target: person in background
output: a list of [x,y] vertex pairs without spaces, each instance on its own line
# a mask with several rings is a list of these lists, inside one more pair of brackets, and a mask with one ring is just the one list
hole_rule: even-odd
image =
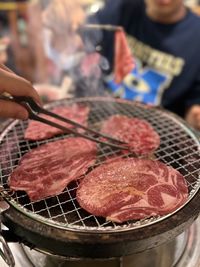
[[[13,96],[28,96],[32,97],[35,101],[41,104],[40,98],[39,97],[36,91],[33,87],[30,82],[23,78],[17,75],[4,65],[0,63],[0,96],[5,92]],[[0,118],[14,118],[21,119],[23,120],[28,119],[28,114],[27,110],[20,105],[16,103],[0,99]]]
[[[106,79],[108,87],[113,91],[115,95],[125,98],[144,102],[149,104],[160,105],[169,110],[174,112],[183,117],[196,129],[200,129],[200,55],[199,51],[200,43],[200,29],[199,25],[200,19],[197,15],[193,14],[184,4],[184,0],[106,0],[104,8],[95,14],[95,16],[89,17],[87,22],[99,24],[108,24],[122,26],[124,30],[135,61],[134,68],[124,79],[121,83],[117,84],[111,76]],[[74,18],[74,22],[68,16],[68,12],[71,1],[67,0],[53,0],[44,15],[44,22],[48,29],[54,29],[50,32],[57,38],[50,38],[56,42],[61,40],[61,43],[51,43],[56,50],[64,51],[69,57],[62,56],[62,61],[65,57],[65,64],[69,63],[70,54],[73,53],[69,48],[77,50],[82,50],[82,45],[80,41],[80,36],[75,36],[76,32],[80,26],[84,26],[84,16],[82,11]],[[113,32],[105,30],[101,31],[91,29],[89,32],[89,37],[95,37],[89,40],[81,35],[82,41],[86,41],[89,46],[93,43],[94,49],[98,46],[102,48],[100,52],[110,62],[110,72],[113,70],[115,40]],[[60,34],[59,29],[67,33],[66,35]],[[69,41],[70,46],[66,45],[68,41],[73,40],[73,46]],[[59,25],[58,30],[51,25]],[[87,35],[88,31],[83,34]],[[90,33],[94,30],[94,34]]]
[[49,4],[43,11],[42,16],[44,39],[44,47],[46,55],[52,62],[59,71],[67,71],[73,68],[79,58],[82,54],[83,45],[82,41],[80,37],[76,32],[81,23],[83,23],[84,19],[84,12],[82,8],[80,0],[68,1],[70,0],[52,0]]
[[95,62],[99,60],[99,56],[93,50],[93,46],[90,50],[89,44],[85,45],[80,34],[82,26],[84,25],[85,20],[88,10],[87,6],[96,1],[86,0],[52,0],[42,12],[42,16],[44,39],[44,50],[47,57],[52,64],[52,68],[54,71],[54,84],[63,86],[66,83],[62,81],[69,80],[72,86],[67,91],[78,97],[99,95],[102,91],[103,84],[100,79],[101,71],[99,65]]
[[[133,69],[124,79],[120,84],[115,83],[113,78],[108,78],[108,87],[112,90],[115,95],[129,99],[136,100],[155,105],[160,105],[169,110],[185,118],[190,125],[200,130],[200,55],[199,51],[200,43],[200,18],[189,10],[184,4],[184,0],[107,0],[104,8],[88,19],[88,23],[108,24],[122,26],[126,34],[127,39],[135,61],[135,65]],[[112,72],[114,64],[114,48],[115,44],[113,32],[103,30],[103,39],[99,43],[102,47],[102,54],[109,59],[110,65],[110,71]]]
[[7,48],[10,42],[10,39],[9,38],[5,36],[6,37],[0,37],[0,64],[6,64],[6,63],[8,59]]

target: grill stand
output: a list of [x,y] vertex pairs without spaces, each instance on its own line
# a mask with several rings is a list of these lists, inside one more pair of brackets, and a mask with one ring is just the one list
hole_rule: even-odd
[[[39,252],[34,250],[30,250],[28,247],[17,244],[8,244],[16,257],[16,267],[55,267],[59,266],[66,267],[89,267],[93,266],[98,267],[131,267],[135,266],[146,267],[152,266],[157,267],[199,267],[200,243],[200,217],[190,228],[171,242],[153,250],[147,251],[141,254],[137,254],[131,255],[127,257],[123,257],[116,259],[99,260],[77,259],[68,259],[53,255],[47,255],[43,252]],[[1,266],[1,260],[0,263]]]
[[[2,250],[0,246],[0,255],[4,261],[9,265],[7,266],[14,267],[15,265],[15,261],[12,253],[8,245],[6,240],[4,238],[2,234],[1,219],[0,217],[0,243],[2,246]],[[9,205],[4,201],[0,201],[0,214],[8,209],[9,209]]]

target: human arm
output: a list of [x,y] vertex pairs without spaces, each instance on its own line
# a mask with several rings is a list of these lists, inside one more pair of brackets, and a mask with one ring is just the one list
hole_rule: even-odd
[[[36,91],[33,87],[31,83],[25,79],[17,75],[4,65],[0,64],[0,95],[1,95],[6,92],[7,93],[14,96],[29,96],[33,98],[36,102],[41,103],[38,95]],[[3,118],[12,118],[23,119],[23,120],[28,118],[28,114],[27,110],[20,105],[16,103],[3,100],[0,100],[0,117]]]
[[69,54],[73,53],[82,48],[82,43],[80,37],[77,33],[77,29],[78,29],[80,25],[84,23],[85,17],[84,11],[80,0],[75,0],[71,1],[65,0],[52,0],[43,12],[42,15],[42,20],[44,28],[49,31],[51,36],[50,45],[60,53],[64,51]]
[[199,74],[197,78],[191,87],[186,97],[186,107],[185,120],[193,127],[198,130],[200,130],[200,76]]
[[188,110],[185,117],[186,121],[193,127],[198,130],[200,130],[200,104],[194,104],[196,105],[192,105]]

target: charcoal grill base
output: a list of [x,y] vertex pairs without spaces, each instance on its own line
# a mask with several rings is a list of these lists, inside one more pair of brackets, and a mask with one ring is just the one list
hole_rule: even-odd
[[176,214],[169,219],[147,227],[146,229],[138,229],[126,231],[119,233],[116,232],[112,233],[98,234],[70,231],[58,229],[41,223],[36,221],[33,223],[32,219],[27,217],[13,209],[6,212],[2,218],[4,223],[16,236],[20,237],[21,242],[28,244],[31,247],[36,247],[47,252],[58,255],[67,257],[100,258],[121,257],[135,253],[139,253],[161,245],[172,240],[190,226],[197,216],[197,210],[195,198],[186,207],[179,212],[179,216]]
[[[195,222],[189,229],[172,241],[155,249],[150,250],[140,254],[136,254],[121,258],[115,259],[98,260],[80,259],[70,259],[62,258],[54,255],[46,255],[40,251],[30,250],[28,247],[17,244],[11,244],[9,245],[14,255],[16,262],[16,267],[46,267],[44,266],[53,267],[61,266],[64,267],[94,267],[135,267],[133,266],[147,267],[151,266],[158,267],[199,267],[200,262],[199,258],[200,254],[200,218],[195,221]],[[0,266],[4,267],[4,265],[0,257]]]

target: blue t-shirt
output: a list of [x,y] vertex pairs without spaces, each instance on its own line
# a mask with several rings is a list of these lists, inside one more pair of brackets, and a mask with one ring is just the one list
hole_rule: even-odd
[[[200,18],[188,9],[184,18],[177,23],[167,24],[158,23],[150,19],[146,14],[145,9],[145,5],[143,0],[108,0],[106,6],[95,15],[90,21],[96,23],[118,25],[123,26],[126,33],[128,42],[134,56],[136,62],[136,66],[129,75],[127,75],[121,84],[115,84],[111,76],[108,80],[108,86],[115,94],[124,98],[131,99],[162,106],[182,116],[183,116],[188,107],[194,104],[200,104]],[[114,45],[114,33],[108,31],[104,31],[101,40],[102,54],[109,60],[111,69],[113,65]]]

